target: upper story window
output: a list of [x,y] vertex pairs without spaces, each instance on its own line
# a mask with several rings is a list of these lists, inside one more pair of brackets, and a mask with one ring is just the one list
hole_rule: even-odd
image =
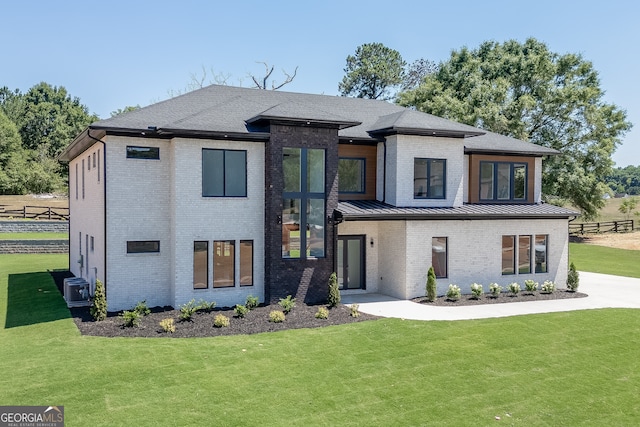
[[446,196],[446,159],[414,158],[414,199],[444,199]]
[[202,195],[205,197],[247,197],[247,166],[246,164],[247,152],[243,150],[202,149]]
[[321,149],[293,148],[283,148],[283,177],[284,181],[282,221],[282,257],[303,259],[309,257],[325,257],[325,150]]
[[360,194],[365,193],[365,170],[366,162],[364,158],[339,158],[338,166],[339,184],[339,193],[343,194],[356,193]]
[[480,201],[526,201],[527,197],[527,163],[491,162],[482,161],[480,164]]
[[126,146],[126,157],[134,159],[159,159],[159,147],[154,147],[132,146]]

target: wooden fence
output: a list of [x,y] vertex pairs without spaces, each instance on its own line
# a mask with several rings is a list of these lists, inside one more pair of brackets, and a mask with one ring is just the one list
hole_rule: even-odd
[[0,218],[12,218],[17,219],[21,218],[25,219],[56,220],[69,220],[69,208],[59,207],[26,206],[21,207],[17,207],[5,205],[0,205]]
[[634,230],[634,220],[620,220],[618,221],[599,222],[589,223],[569,223],[569,235],[580,235],[590,233],[628,232]]

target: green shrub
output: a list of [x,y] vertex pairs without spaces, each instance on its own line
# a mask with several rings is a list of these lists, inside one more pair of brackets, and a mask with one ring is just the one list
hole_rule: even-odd
[[220,314],[217,314],[214,318],[214,327],[218,327],[219,328],[223,327],[227,327],[230,325],[230,321],[228,317],[224,315]]
[[329,310],[325,307],[319,307],[317,313],[316,311],[315,317],[319,319],[328,319],[329,315]]
[[234,311],[235,315],[239,318],[244,318],[249,311],[250,311],[247,307],[246,305],[239,305],[239,304],[235,306]]
[[489,286],[489,291],[493,297],[498,297],[500,294],[502,290],[502,286],[496,283],[491,283]]
[[477,283],[473,283],[470,287],[473,298],[478,299],[482,296],[484,292],[483,287],[482,285]]
[[248,295],[245,302],[245,305],[247,309],[252,310],[258,307],[259,303],[259,298],[251,295]]
[[96,282],[96,287],[95,291],[92,305],[90,309],[90,313],[96,321],[102,321],[106,319],[107,315],[107,310],[106,297],[104,285],[101,280],[97,279]]
[[353,317],[359,317],[360,314],[358,310],[359,310],[359,304],[352,304],[350,307],[350,316]]
[[513,282],[509,284],[507,288],[509,292],[510,292],[514,295],[517,295],[520,291],[521,290],[520,286],[517,282]]
[[123,326],[128,327],[137,327],[139,324],[141,316],[142,318],[141,314],[134,310],[132,311],[125,310],[122,313],[119,317],[123,322]]
[[532,293],[536,291],[539,285],[538,282],[533,281],[535,280],[527,279],[529,280],[525,280],[524,285],[525,283],[525,290]]
[[203,299],[200,299],[196,305],[196,311],[202,311],[207,313],[212,312],[216,305],[216,302],[213,301],[209,302]]
[[179,306],[180,313],[179,317],[181,321],[191,321],[193,316],[199,308],[199,305],[195,303],[194,298],[188,302],[184,304]]
[[461,291],[460,287],[454,284],[450,284],[446,294],[447,299],[454,301],[460,300],[461,296]]
[[165,318],[160,321],[159,324],[164,332],[169,333],[174,333],[176,329],[175,326],[174,319],[172,318]]
[[328,305],[331,307],[336,307],[340,303],[341,299],[338,283],[337,276],[335,272],[330,275],[328,287],[329,285]]
[[572,292],[578,291],[577,290],[579,286],[579,275],[573,262],[571,262],[568,273],[567,280],[567,289]]
[[282,311],[274,310],[269,313],[269,322],[277,323],[281,323],[284,322],[285,318],[285,313]]
[[147,307],[146,300],[137,303],[133,310],[142,316],[145,316],[150,314],[151,310]]
[[437,281],[435,273],[433,266],[431,266],[428,271],[427,277],[426,288],[426,292],[427,300],[431,302],[435,301],[437,296]]
[[541,287],[541,292],[547,293],[551,293],[555,291],[555,284],[554,282],[549,280],[545,280]]
[[289,295],[285,298],[281,298],[278,303],[282,308],[284,313],[287,314],[295,307],[295,299],[294,297],[293,299],[291,295]]

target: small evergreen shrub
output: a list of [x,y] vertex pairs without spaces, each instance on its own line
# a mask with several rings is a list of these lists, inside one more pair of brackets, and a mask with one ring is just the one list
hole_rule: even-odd
[[133,310],[139,314],[144,317],[145,316],[150,314],[151,312],[149,308],[147,307],[146,300],[137,303]]
[[461,291],[460,287],[454,284],[450,284],[446,294],[447,299],[454,301],[456,301],[460,299],[461,295]]
[[217,314],[214,318],[214,327],[218,327],[219,328],[223,327],[227,327],[230,325],[230,321],[228,317],[224,315],[220,314]]
[[358,310],[359,310],[359,304],[352,304],[350,307],[350,316],[353,317],[359,317],[360,314]]
[[90,313],[95,321],[102,321],[106,319],[107,315],[107,310],[106,297],[104,285],[101,280],[97,279],[96,282],[96,287],[92,305],[90,309]]
[[213,301],[209,302],[203,299],[200,299],[196,305],[196,311],[202,311],[207,313],[212,312],[216,305],[216,302]]
[[338,283],[337,276],[334,271],[330,276],[328,285],[329,287],[328,303],[329,307],[336,307],[340,303],[341,299]]
[[329,310],[325,307],[319,307],[317,313],[316,311],[315,317],[318,319],[328,319],[329,315]]
[[235,306],[234,311],[235,315],[239,318],[244,318],[249,311],[249,310],[246,305],[239,305],[239,304]]
[[176,329],[175,326],[174,319],[172,318],[165,318],[160,321],[159,324],[163,331],[167,333],[174,333]]
[[579,275],[573,262],[571,262],[568,273],[567,280],[567,289],[572,292],[578,291],[577,290],[579,286]]
[[252,310],[258,307],[259,303],[259,298],[251,295],[248,295],[245,302],[245,305],[248,310]]
[[282,311],[274,310],[269,313],[269,322],[277,323],[281,323],[284,322],[285,318],[285,313]]
[[471,292],[472,294],[474,299],[478,299],[482,296],[484,292],[482,284],[474,283],[470,285]]
[[516,295],[520,292],[521,289],[519,284],[517,282],[513,282],[509,284],[507,288],[509,292],[515,296]]
[[489,286],[489,291],[493,297],[499,297],[500,294],[502,290],[502,286],[496,283],[491,283]]
[[122,313],[119,317],[123,322],[123,326],[128,327],[136,327],[139,325],[140,319],[142,316],[136,311],[135,310],[131,311],[126,310],[122,312]]
[[426,291],[427,300],[431,302],[435,301],[437,296],[437,281],[435,273],[433,266],[432,265],[429,269],[427,274]]
[[179,316],[181,321],[191,321],[193,316],[199,308],[199,305],[195,303],[194,298],[188,302],[184,304],[179,306],[180,314]]
[[525,280],[524,285],[525,283],[525,290],[528,292],[532,293],[536,291],[539,285],[538,282],[533,281],[535,280],[527,279],[529,280]]
[[278,303],[282,308],[284,313],[287,314],[295,307],[295,299],[294,297],[293,299],[291,295],[289,295],[285,298],[281,298]]
[[555,291],[555,284],[554,282],[549,280],[545,280],[542,285],[541,288],[541,292],[546,293],[551,293]]

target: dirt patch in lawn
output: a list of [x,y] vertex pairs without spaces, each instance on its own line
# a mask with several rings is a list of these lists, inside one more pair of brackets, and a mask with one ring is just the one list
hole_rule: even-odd
[[581,236],[572,236],[570,241],[577,243],[582,243],[629,250],[640,250],[640,231],[633,231],[635,232],[619,233],[590,234]]

